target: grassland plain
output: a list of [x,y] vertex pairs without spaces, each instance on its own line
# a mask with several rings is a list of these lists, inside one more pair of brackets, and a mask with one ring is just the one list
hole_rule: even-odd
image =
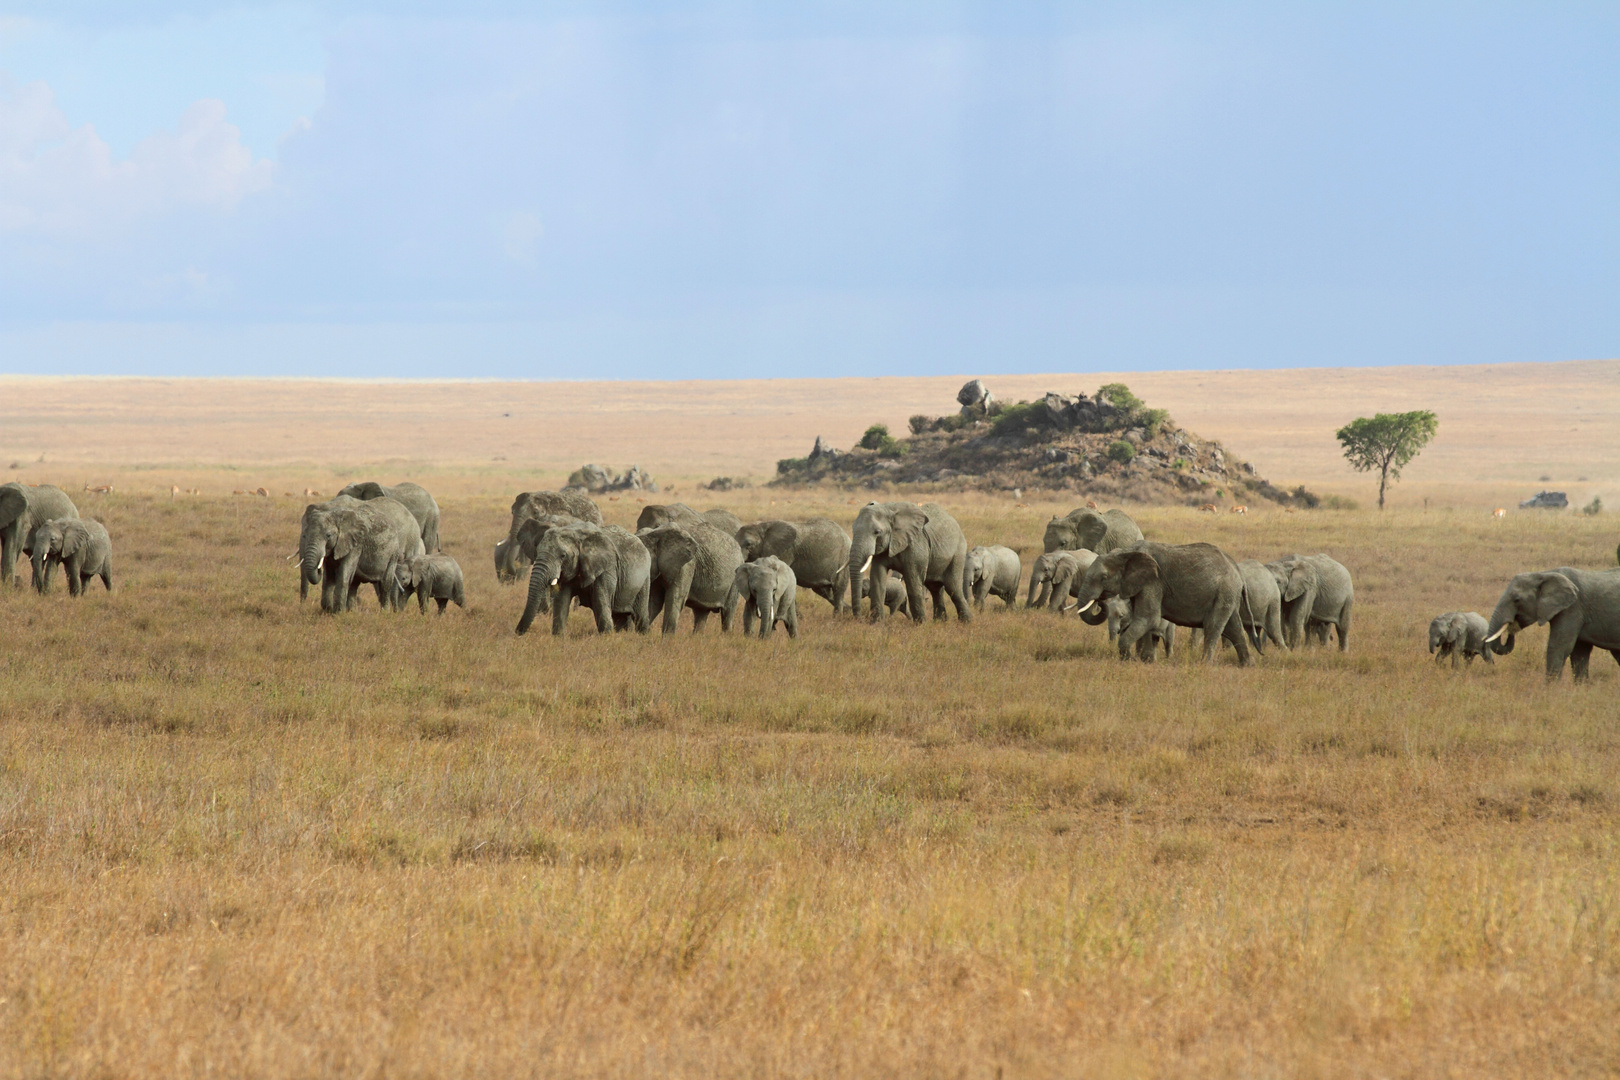
[[[115,592],[0,595],[0,1076],[1443,1076],[1599,1076],[1620,1073],[1620,668],[1599,655],[1589,685],[1543,683],[1538,629],[1492,669],[1437,669],[1425,653],[1428,618],[1453,608],[1487,610],[1515,570],[1614,563],[1613,519],[1409,510],[1208,516],[1177,508],[1131,508],[1153,538],[1214,541],[1239,557],[1328,550],[1355,571],[1358,590],[1351,651],[1266,656],[1258,667],[1119,664],[1100,630],[1047,614],[990,610],[971,624],[856,623],[801,593],[802,637],[661,636],[513,635],[522,591],[495,585],[488,553],[505,528],[508,496],[441,494],[447,550],[467,568],[469,609],[439,618],[364,609],[335,619],[299,603],[291,552],[303,499],[80,497],[115,536]],[[1034,551],[1055,504],[965,496],[950,501],[971,538]],[[849,521],[849,498],[755,492],[714,497],[744,517],[821,512]],[[638,506],[604,501],[609,519],[629,524]]]

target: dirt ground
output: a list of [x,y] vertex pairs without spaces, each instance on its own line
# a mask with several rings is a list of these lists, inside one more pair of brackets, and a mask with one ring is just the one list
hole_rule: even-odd
[[[967,374],[924,378],[653,382],[386,382],[289,380],[0,377],[8,407],[0,431],[0,460],[15,466],[7,476],[74,486],[118,482],[142,491],[194,485],[211,494],[264,485],[280,491],[328,488],[363,467],[381,468],[392,478],[431,479],[448,494],[497,494],[519,486],[554,486],[587,460],[618,468],[638,464],[678,488],[722,474],[768,481],[778,458],[805,455],[817,435],[846,448],[874,421],[902,432],[910,414],[952,412],[955,392]],[[1620,507],[1620,360],[1509,365],[1209,372],[1101,373],[987,377],[992,392],[1005,399],[1033,398],[1049,390],[1093,392],[1101,383],[1120,381],[1202,437],[1217,439],[1275,483],[1345,495],[1371,505],[1376,483],[1345,465],[1332,434],[1343,422],[1371,412],[1429,408],[1440,414],[1440,433],[1395,491],[1396,500],[1489,511],[1552,486],[1582,506],[1595,495]]]

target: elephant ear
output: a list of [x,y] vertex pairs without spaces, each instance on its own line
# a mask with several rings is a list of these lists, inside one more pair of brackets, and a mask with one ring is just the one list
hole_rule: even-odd
[[1536,613],[1538,624],[1543,624],[1576,602],[1578,594],[1574,584],[1565,575],[1558,573],[1547,573],[1537,587],[1537,602]]
[[518,550],[532,560],[535,555],[540,541],[551,526],[550,522],[536,520],[531,518],[523,522],[518,531],[515,541]]
[[699,554],[699,546],[697,541],[689,532],[672,526],[663,542],[666,560],[673,558],[682,566],[695,562]]
[[739,595],[746,596],[751,592],[750,565],[746,563],[739,566],[734,575],[734,588]]
[[796,526],[789,522],[780,520],[769,523],[763,531],[759,554],[780,556],[794,551],[797,544],[799,532]]
[[353,497],[366,501],[378,499],[388,494],[379,483],[374,481],[369,481],[351,485],[345,490],[350,492]]
[[88,537],[87,530],[69,526],[60,528],[61,540],[61,552],[64,557],[73,556],[82,548]]
[[8,526],[19,518],[27,508],[27,497],[18,484],[8,484],[0,488],[0,528]]
[[892,513],[891,522],[891,533],[889,552],[890,556],[899,554],[921,535],[922,531],[929,521],[928,515],[919,508],[911,507],[904,507]]
[[612,540],[606,535],[591,535],[578,538],[578,558],[576,574],[583,578],[593,580],[605,573],[614,565],[616,553]]
[[1159,581],[1160,574],[1157,562],[1146,552],[1128,552],[1121,561],[1122,595],[1134,596],[1150,585]]
[[338,561],[347,558],[354,548],[356,535],[358,531],[358,520],[352,512],[346,512],[333,516],[334,536],[332,543],[332,557]]
[[1311,584],[1314,573],[1308,565],[1303,563],[1299,563],[1286,570],[1286,576],[1282,584],[1283,599],[1290,602],[1298,599],[1305,593]]

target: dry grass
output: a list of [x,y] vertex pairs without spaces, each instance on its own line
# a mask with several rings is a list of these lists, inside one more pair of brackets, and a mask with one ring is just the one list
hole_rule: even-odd
[[[969,626],[841,623],[806,593],[801,640],[630,636],[514,637],[521,593],[494,585],[488,548],[505,530],[507,495],[441,494],[447,547],[466,567],[470,609],[437,618],[364,611],[333,619],[298,604],[291,551],[302,500],[115,497],[85,504],[114,534],[116,593],[0,597],[0,1076],[689,1076],[1612,1075],[1620,1070],[1620,668],[1599,656],[1589,686],[1543,685],[1537,630],[1493,671],[1436,669],[1425,654],[1427,619],[1444,609],[1488,609],[1510,573],[1530,566],[1612,564],[1615,535],[1605,519],[1411,511],[1205,517],[1179,508],[1136,512],[1152,537],[1214,540],[1240,556],[1329,549],[1358,574],[1352,652],[1267,657],[1259,667],[1118,664],[1099,630],[1044,614],[990,612]],[[1034,549],[1053,505],[970,497],[953,501],[972,539]],[[715,498],[743,514],[824,511],[849,520],[853,506],[745,493]],[[604,506],[622,524],[638,509],[626,500]]]

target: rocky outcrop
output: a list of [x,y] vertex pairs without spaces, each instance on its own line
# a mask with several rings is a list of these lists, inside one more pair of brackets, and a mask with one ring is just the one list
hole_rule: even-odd
[[586,464],[572,473],[568,480],[567,487],[593,493],[627,490],[643,490],[658,493],[659,487],[654,479],[637,465],[633,465],[623,473],[611,474],[607,469],[595,464]]

